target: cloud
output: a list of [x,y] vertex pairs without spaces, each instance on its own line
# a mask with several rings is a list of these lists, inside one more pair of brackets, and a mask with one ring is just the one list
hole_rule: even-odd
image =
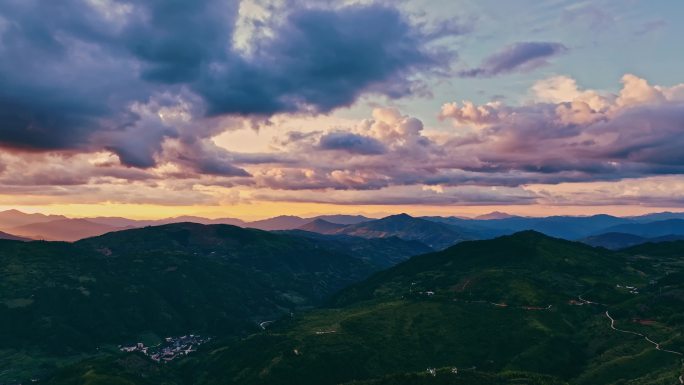
[[[227,0],[121,2],[115,1],[66,0],[58,4],[27,0],[0,3],[0,56],[12,59],[0,61],[0,146],[23,151],[113,151],[126,166],[149,168],[159,164],[164,141],[192,137],[192,141],[201,142],[225,130],[216,120],[229,116],[249,116],[268,117],[277,113],[321,113],[352,104],[365,93],[397,98],[413,93],[419,77],[449,65],[453,55],[431,43],[444,35],[412,22],[395,8],[380,4],[338,6],[314,5],[299,1],[287,1],[278,16],[260,21],[269,34],[254,34],[247,52],[235,46],[235,29],[238,22],[240,2]],[[199,163],[195,169],[213,173],[245,175],[217,150],[217,159],[194,157]],[[453,28],[448,33],[462,33]]]
[[[590,189],[599,188],[596,203],[637,202],[641,196],[647,205],[680,205],[675,193],[658,192],[657,180],[669,181],[665,188],[679,191],[684,167],[682,128],[684,117],[684,85],[656,86],[637,76],[626,74],[620,92],[613,93],[581,88],[571,77],[559,76],[539,81],[529,89],[533,100],[515,106],[496,101],[480,105],[470,102],[446,103],[440,117],[455,124],[451,128],[425,129],[422,121],[395,108],[375,108],[368,119],[331,122],[328,127],[310,126],[304,131],[282,132],[274,141],[273,153],[238,153],[218,146],[209,138],[198,138],[190,133],[200,130],[209,134],[219,129],[213,126],[195,126],[182,99],[159,96],[138,106],[138,114],[164,127],[173,126],[176,132],[155,153],[156,166],[145,170],[120,165],[116,156],[104,151],[89,153],[26,153],[6,152],[0,156],[0,184],[6,194],[29,194],[35,202],[54,194],[60,202],[77,199],[80,193],[116,202],[140,200],[165,204],[173,197],[189,203],[194,198],[209,205],[234,199],[235,191],[246,192],[242,199],[343,204],[416,204],[439,205],[534,204],[565,205],[590,201]],[[615,195],[616,186],[630,189]],[[652,182],[641,190],[639,181]],[[129,186],[133,191],[122,193],[123,186]],[[232,124],[221,120],[216,126]],[[113,197],[113,191],[124,195]]]
[[609,95],[603,95],[596,91],[592,90],[580,90],[576,80],[567,76],[562,75],[558,76],[554,76],[535,82],[531,89],[534,99],[538,102],[546,102],[558,104],[560,103],[583,102],[590,106],[593,110],[600,111],[606,109],[611,101]]
[[430,41],[428,35],[415,28],[395,9],[377,5],[362,6],[350,6],[334,10],[306,8],[291,12],[283,23],[274,28],[273,37],[260,42],[258,50],[248,58],[237,58],[211,71],[206,71],[193,87],[208,101],[210,113],[267,114],[308,110],[327,112],[337,107],[350,105],[361,93],[368,92],[381,94],[394,98],[410,94],[412,87],[409,77],[414,73],[440,67],[448,58],[423,46]]
[[476,126],[490,124],[498,122],[502,118],[505,113],[501,107],[501,103],[497,102],[488,103],[484,105],[477,106],[473,103],[469,101],[464,101],[461,106],[455,102],[447,103],[442,106],[439,118],[443,120],[449,118],[453,119],[461,123],[476,125]]
[[332,132],[325,135],[320,138],[319,147],[325,150],[342,150],[352,154],[369,155],[377,155],[386,152],[384,145],[379,141],[373,138],[348,132]]
[[[681,122],[684,118],[684,104],[679,85],[671,87],[655,86],[634,75],[624,75],[622,90],[616,94],[581,89],[572,78],[556,77],[537,82],[530,91],[537,101],[517,106],[494,102],[478,105],[471,102],[445,104],[440,115],[442,119],[455,121],[453,129],[426,132],[420,119],[403,114],[395,108],[375,108],[370,119],[365,119],[351,127],[282,134],[285,139],[279,141],[282,153],[296,155],[295,160],[289,164],[277,163],[256,171],[248,167],[253,176],[254,188],[283,191],[290,190],[306,196],[316,195],[305,191],[329,194],[333,191],[377,191],[400,186],[423,186],[421,191],[436,193],[440,189],[465,186],[514,188],[536,184],[548,185],[597,181],[615,181],[663,175],[684,174],[684,159],[681,154]],[[339,151],[360,155],[373,155],[340,157]]]
[[537,68],[548,64],[547,59],[566,52],[569,49],[564,45],[560,43],[550,42],[518,42],[505,47],[500,51],[488,57],[477,67],[460,71],[459,76],[468,78],[471,77],[492,77],[503,74],[518,72],[527,72]]
[[[459,123],[468,123],[484,125],[475,135],[477,139],[469,142],[454,142],[465,159],[467,154],[478,160],[467,169],[474,171],[517,171],[532,172],[530,183],[535,179],[546,179],[546,183],[558,183],[563,181],[606,180],[684,173],[684,159],[676,149],[684,145],[681,139],[681,122],[684,117],[684,101],[676,91],[680,86],[668,87],[652,86],[644,79],[628,74],[622,78],[623,88],[617,95],[603,94],[592,90],[579,90],[574,80],[564,77],[557,77],[538,82],[532,89],[540,102],[516,107],[501,105],[472,106],[466,103],[462,109],[450,103],[443,107],[442,115],[453,119]],[[475,111],[483,110],[497,119],[465,119],[463,111],[465,107]]]
[[636,179],[629,179],[607,183],[599,181],[595,182],[538,186],[530,186],[526,188],[538,197],[538,202],[542,204],[560,206],[572,205],[577,206],[634,205],[652,207],[684,207],[684,183],[680,176],[655,176]]
[[538,195],[522,188],[464,186],[460,187],[416,186],[393,186],[383,188],[370,194],[366,192],[353,190],[333,191],[322,194],[311,192],[284,193],[280,192],[276,194],[270,191],[257,191],[252,194],[252,199],[267,201],[308,202],[343,205],[480,205],[506,205],[510,204],[521,205],[535,204]]

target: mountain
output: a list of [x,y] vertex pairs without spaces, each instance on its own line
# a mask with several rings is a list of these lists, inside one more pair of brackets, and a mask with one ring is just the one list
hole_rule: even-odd
[[24,241],[28,241],[31,239],[22,237],[17,236],[7,233],[0,231],[0,240],[7,240]]
[[59,215],[29,214],[16,210],[8,210],[0,212],[0,229],[7,229],[34,223],[47,222],[62,219],[66,219],[66,217]]
[[137,220],[119,217],[103,217],[83,218],[89,221],[115,227],[126,228],[132,228],[150,226],[155,226],[173,223],[189,222],[209,225],[210,224],[225,224],[239,226],[244,226],[245,222],[239,219],[233,218],[224,218],[212,219],[195,216],[180,216],[174,217],[153,220]]
[[323,215],[311,218],[303,218],[296,216],[290,216],[284,215],[257,221],[249,222],[243,225],[247,227],[270,231],[277,230],[288,230],[297,229],[313,221],[320,220],[336,224],[346,225],[363,223],[369,220],[369,218],[363,216],[341,215]]
[[504,213],[495,213],[490,217],[470,219],[455,217],[422,217],[424,219],[456,226],[473,231],[480,234],[480,238],[487,238],[511,234],[522,231],[531,230],[540,232],[550,236],[573,240],[581,239],[593,235],[605,232],[604,229],[621,224],[632,223],[631,219],[605,215],[583,216],[566,216],[532,217],[508,216]]
[[[641,250],[638,257],[549,237],[529,231],[492,240],[463,242],[442,251],[414,257],[341,292],[327,307],[289,317],[269,326],[266,331],[235,342],[220,342],[171,367],[196,385],[226,384],[321,385],[344,384],[571,384],[676,383],[681,371],[680,356],[660,351],[641,337],[613,331],[607,313],[614,317],[616,327],[646,333],[662,343],[662,349],[680,350],[684,345],[684,322],[678,314],[684,309],[684,299],[679,291],[684,284],[675,274],[676,251],[661,251],[657,257],[647,250]],[[625,286],[638,287],[639,294],[633,294]],[[582,299],[604,303],[609,306],[586,303]],[[85,373],[94,367],[90,366],[74,372]],[[436,368],[434,378],[425,368]]]
[[588,237],[581,240],[582,243],[597,247],[603,247],[609,249],[618,250],[645,243],[651,243],[668,242],[680,240],[684,240],[684,234],[672,234],[661,236],[648,238],[632,234],[611,232]]
[[[404,260],[414,253],[428,251],[427,246],[394,238],[384,240],[311,238],[294,234],[274,233],[225,225],[203,225],[189,222],[118,231],[72,243],[56,242],[22,242],[0,241],[0,360],[8,370],[0,371],[0,383],[11,383],[22,373],[36,375],[54,370],[54,365],[97,353],[97,348],[141,341],[156,343],[164,336],[178,336],[193,333],[212,337],[233,338],[257,331],[260,322],[274,320],[285,314],[316,305],[341,288],[361,280],[397,259]],[[19,352],[30,351],[29,358]]]
[[629,219],[616,217],[608,215],[595,215],[593,216],[558,216],[542,217],[538,218],[534,217],[513,217],[500,219],[480,220],[475,220],[471,223],[482,227],[505,232],[509,234],[522,231],[531,230],[540,232],[550,236],[573,240],[584,238],[588,236],[610,231],[604,229],[621,224],[630,223]]
[[495,211],[490,213],[477,216],[473,219],[480,220],[484,220],[501,219],[512,218],[516,216],[514,216],[503,212]]
[[581,240],[584,243],[596,247],[602,247],[613,250],[616,250],[647,242],[648,242],[648,239],[637,235],[617,232],[610,232],[608,233],[604,233],[588,237]]
[[246,227],[270,231],[277,230],[286,230],[295,229],[307,224],[310,220],[295,216],[290,216],[284,215],[257,221],[249,222],[245,225]]
[[243,227],[246,223],[245,221],[235,218],[222,218],[212,219],[194,216],[181,216],[177,217],[168,218],[154,221],[149,225],[161,225],[173,223],[189,222],[203,224],[207,225],[218,224],[223,224]]
[[[615,384],[675,384],[683,373],[679,354],[684,347],[684,265],[681,260],[684,242],[645,244],[617,252],[549,237],[531,230],[491,240],[462,242],[443,251],[417,256],[341,291],[323,308],[293,314],[267,326],[266,330],[238,340],[219,339],[180,361],[154,367],[136,355],[117,354],[84,361],[61,370],[46,382],[52,385],[79,384],[92,377],[111,383],[194,385],[243,384],[298,385],[368,384],[442,385],[447,384],[571,384],[576,385]],[[434,375],[425,368],[435,368]],[[651,341],[659,341],[658,349]]]
[[684,235],[680,234],[669,234],[671,235],[666,235],[647,239],[648,242],[656,243],[663,242],[668,242],[684,240]]
[[684,219],[684,212],[662,212],[658,213],[652,213],[639,216],[628,217],[630,219],[637,222],[651,222],[664,220],[671,219]]
[[477,239],[487,239],[494,238],[499,236],[512,234],[514,231],[507,229],[504,227],[492,226],[488,226],[488,222],[492,222],[495,220],[479,220],[452,216],[448,217],[432,216],[419,217],[428,221],[446,224],[452,226],[477,234]]
[[117,228],[129,228],[142,227],[150,225],[155,221],[137,220],[120,217],[91,217],[89,218],[82,218],[82,219],[95,223],[109,226]]
[[281,232],[284,233],[307,238],[314,242],[321,242],[320,247],[337,250],[341,252],[345,252],[360,258],[371,265],[379,269],[385,269],[405,261],[411,257],[416,255],[423,254],[433,251],[430,247],[418,241],[412,240],[406,240],[396,237],[374,238],[365,238],[352,236],[341,234],[323,234],[301,230],[289,230]]
[[354,225],[346,226],[336,233],[367,238],[382,238],[395,236],[403,239],[420,241],[434,249],[441,249],[452,245],[461,241],[478,237],[472,231],[458,227],[419,218],[415,218],[405,214],[399,214]]
[[93,222],[83,219],[62,219],[53,221],[34,223],[9,229],[10,232],[19,236],[35,239],[72,242],[83,238],[95,236],[113,231],[122,230],[120,228]]
[[174,223],[189,222],[208,225],[215,224],[225,224],[237,226],[254,228],[271,231],[272,230],[288,230],[297,228],[315,220],[320,219],[332,223],[345,225],[361,223],[369,220],[369,218],[363,216],[341,215],[323,215],[312,218],[302,218],[294,216],[280,216],[263,220],[251,222],[246,222],[240,219],[234,218],[219,218],[213,219],[196,216],[182,216],[166,218],[154,220],[136,220],[118,217],[105,217],[83,218],[89,221],[117,227],[134,227],[155,226]]
[[613,226],[605,229],[605,232],[617,232],[626,233],[648,238],[672,235],[684,235],[684,219],[669,219],[665,220],[645,223],[630,223]]
[[373,220],[373,218],[369,218],[361,215],[319,215],[310,219],[321,219],[332,223],[346,225],[357,224]]
[[[622,276],[632,276],[624,269],[621,257],[609,251],[595,248],[579,243],[550,237],[535,231],[526,231],[490,240],[462,242],[443,251],[419,256],[378,274],[364,282],[348,289],[338,295],[338,303],[344,304],[372,299],[378,293],[399,298],[413,282],[414,287],[409,291],[420,291],[429,290],[450,295],[454,292],[454,285],[464,284],[468,292],[456,289],[456,293],[509,303],[528,304],[545,300],[562,300],[580,288],[587,290],[599,282],[609,282],[639,279],[635,276],[628,278]],[[424,275],[429,278],[418,279],[417,275]]]
[[337,232],[347,226],[330,222],[323,219],[316,219],[311,222],[299,227],[298,229],[322,234],[333,234]]

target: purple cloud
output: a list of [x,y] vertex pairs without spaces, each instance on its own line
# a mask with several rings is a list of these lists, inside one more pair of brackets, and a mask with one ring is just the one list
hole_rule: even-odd
[[[165,139],[192,136],[200,140],[213,136],[200,129],[205,120],[222,116],[251,116],[268,117],[277,113],[323,113],[351,104],[364,94],[378,94],[397,99],[414,91],[416,74],[429,73],[448,65],[453,55],[430,44],[448,33],[462,33],[456,28],[436,33],[413,23],[397,9],[387,5],[354,5],[342,7],[316,7],[292,1],[283,15],[268,26],[272,34],[255,36],[249,55],[232,46],[240,3],[232,0],[154,1],[127,3],[66,0],[57,5],[34,0],[0,3],[0,19],[11,20],[0,36],[0,56],[12,59],[0,61],[0,147],[33,151],[96,151],[105,149],[116,153],[124,165],[144,168],[156,166]],[[217,173],[242,175],[246,173],[225,163],[225,159],[206,160],[198,169]],[[194,124],[179,125],[159,118],[159,110],[179,107]],[[134,107],[142,105],[156,108],[150,111]]]
[[348,152],[353,154],[368,155],[378,155],[387,152],[385,147],[379,140],[369,137],[347,132],[331,132],[321,137],[319,144],[319,148],[326,150],[339,150]]
[[459,76],[464,77],[491,77],[503,74],[517,72],[526,72],[544,65],[548,64],[547,59],[565,52],[568,50],[566,46],[560,43],[546,42],[519,42],[505,47],[500,51],[486,58],[479,67],[464,70],[459,72]]

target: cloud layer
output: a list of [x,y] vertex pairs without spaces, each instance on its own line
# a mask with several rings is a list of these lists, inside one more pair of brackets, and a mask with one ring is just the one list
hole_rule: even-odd
[[[0,106],[0,195],[21,197],[21,202],[103,202],[177,204],[216,204],[257,200],[345,204],[464,205],[592,203],[590,190],[597,190],[595,202],[684,205],[676,194],[659,191],[659,184],[679,193],[684,190],[678,180],[684,173],[684,85],[657,86],[636,75],[626,74],[617,93],[581,88],[570,76],[555,76],[534,82],[521,104],[497,97],[485,103],[449,102],[426,113],[425,106],[404,108],[410,97],[426,95],[426,79],[442,82],[448,74],[460,94],[459,83],[504,82],[506,75],[524,73],[568,58],[582,47],[571,41],[530,41],[518,36],[471,68],[451,71],[457,53],[445,47],[443,38],[468,31],[458,22],[424,23],[418,15],[398,10],[389,2],[316,2],[304,0],[265,1],[257,16],[248,18],[250,2],[222,0],[127,2],[123,0],[68,0],[53,2],[7,0],[0,4],[0,58]],[[261,152],[245,153],[240,143],[218,144],[221,133],[250,131],[274,134],[273,142]],[[370,95],[378,95],[368,116],[365,105],[348,114],[357,120],[332,115],[338,108],[352,105]],[[284,129],[278,122],[312,117],[308,126]],[[516,84],[532,84],[529,76],[515,76]],[[439,103],[453,99],[442,94],[434,97]],[[566,24],[583,21],[568,14]],[[452,47],[468,47],[456,38]]]
[[[224,0],[126,2],[115,0],[67,0],[59,4],[28,0],[3,2],[0,6],[0,56],[12,59],[0,61],[0,147],[33,151],[95,151],[107,149],[116,153],[124,165],[146,168],[157,165],[164,140],[182,138],[181,142],[195,144],[225,129],[217,119],[227,116],[268,116],[278,113],[323,113],[351,104],[362,95],[370,93],[396,98],[410,94],[418,76],[448,66],[450,54],[430,47],[431,41],[440,37],[414,25],[396,9],[381,5],[359,5],[319,8],[297,1],[288,2],[266,27],[272,32],[266,36],[255,36],[247,53],[233,45],[241,2]],[[219,158],[197,165],[197,169],[230,175],[246,174],[224,163],[227,156],[214,149]]]
[[[175,102],[168,103],[171,107],[155,107],[169,124],[178,129],[178,136],[165,142],[160,150],[169,160],[147,170],[128,168],[119,164],[116,156],[103,151],[96,154],[40,153],[32,154],[6,153],[0,156],[0,182],[6,194],[102,194],[113,200],[169,202],[171,196],[179,202],[274,201],[279,200],[341,204],[385,204],[476,205],[553,203],[557,205],[589,201],[587,190],[606,191],[596,202],[634,202],[642,197],[644,204],[679,203],[674,195],[658,193],[657,181],[664,180],[678,192],[682,189],[676,178],[684,173],[683,145],[684,85],[655,86],[634,75],[624,75],[621,90],[615,94],[580,88],[573,78],[558,76],[538,81],[531,88],[532,101],[518,106],[495,102],[479,105],[469,102],[443,104],[440,116],[446,126],[439,130],[427,130],[420,119],[403,114],[396,108],[375,108],[370,117],[348,126],[321,127],[317,130],[277,131],[271,153],[242,153],[229,151],[210,140],[185,134],[185,111]],[[642,190],[630,195],[614,194],[615,186],[638,186],[641,180],[646,181]],[[111,195],[127,184],[136,186],[118,198]],[[139,105],[139,114],[145,117],[147,105]]]

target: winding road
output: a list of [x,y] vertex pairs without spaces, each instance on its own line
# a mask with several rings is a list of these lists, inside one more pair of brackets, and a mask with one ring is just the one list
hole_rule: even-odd
[[[613,330],[627,334],[631,334],[642,337],[648,342],[654,345],[656,350],[662,351],[668,353],[680,356],[684,356],[684,354],[680,352],[666,349],[662,348],[660,343],[654,341],[647,336],[643,334],[637,332],[626,330],[620,329],[615,327],[616,320],[610,316],[609,312],[606,309],[605,313],[606,317],[610,320],[610,326]],[[607,307],[607,305],[591,301],[584,299],[581,295],[577,297],[583,304],[587,304],[598,305],[602,306]],[[678,380],[680,385],[684,385],[684,375],[679,375]]]
[[[647,336],[643,334],[637,332],[620,329],[615,327],[615,319],[611,317],[608,311],[606,311],[605,314],[611,321],[610,327],[614,330],[621,332],[635,335],[643,337],[646,341],[654,345],[657,350],[677,355],[684,356],[684,354],[680,352],[665,349],[661,348],[660,343],[656,342],[652,340]],[[681,376],[680,379],[681,382]]]

